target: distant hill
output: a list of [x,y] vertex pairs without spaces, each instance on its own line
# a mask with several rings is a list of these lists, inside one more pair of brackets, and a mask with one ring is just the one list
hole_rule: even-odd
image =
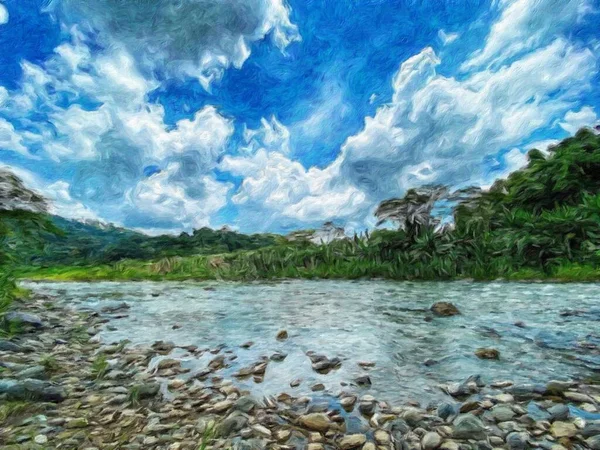
[[82,265],[115,262],[124,259],[153,259],[168,256],[188,256],[198,254],[212,254],[230,252],[237,250],[251,250],[275,244],[277,236],[268,234],[245,235],[225,228],[218,230],[203,228],[196,230],[191,234],[183,233],[177,236],[164,235],[160,236],[148,236],[139,232],[97,222],[81,222],[54,216],[51,219],[56,228],[62,232],[58,235],[44,234],[38,242],[33,243],[25,236],[16,236],[12,238],[11,247],[19,263],[40,265],[57,264]]

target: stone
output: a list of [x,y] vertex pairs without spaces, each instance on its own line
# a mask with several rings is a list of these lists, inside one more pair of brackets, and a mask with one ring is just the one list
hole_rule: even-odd
[[528,441],[529,435],[524,432],[512,432],[507,435],[506,440],[507,446],[508,444],[509,449],[514,450],[525,450],[528,446]]
[[8,352],[19,353],[23,351],[22,347],[10,341],[6,340],[0,340],[0,351]]
[[491,348],[480,348],[475,351],[475,354],[479,359],[497,360],[500,358],[500,353],[497,349]]
[[493,419],[493,420],[497,422],[504,422],[512,420],[515,416],[515,413],[509,406],[501,405],[493,407],[489,414]]
[[157,369],[160,370],[177,367],[180,367],[181,363],[180,361],[175,359],[166,358],[161,360],[160,360],[157,365]]
[[332,423],[330,419],[326,414],[322,413],[313,413],[304,415],[299,417],[299,423],[306,428],[310,430],[319,431],[327,431],[331,427]]
[[137,393],[138,399],[145,399],[155,397],[159,393],[160,389],[160,383],[145,383],[143,384],[134,385],[134,389]]
[[57,403],[64,401],[66,397],[65,391],[61,388],[56,386],[49,382],[40,380],[32,379],[15,380],[11,379],[0,379],[0,394],[6,394],[7,398],[11,400],[34,400]]
[[320,443],[309,443],[307,447],[307,450],[324,450],[324,446]]
[[46,370],[44,366],[33,366],[18,372],[15,376],[20,379],[25,379],[29,378],[36,379],[43,379],[47,378]]
[[362,434],[350,434],[352,435],[347,435],[341,438],[338,444],[339,448],[343,450],[347,450],[356,448],[362,446],[366,441],[366,436]]
[[385,445],[389,444],[391,440],[390,436],[387,431],[381,430],[376,430],[374,434],[374,437],[376,441],[379,445]]
[[421,441],[421,446],[423,450],[433,450],[437,449],[440,445],[442,441],[441,437],[437,433],[433,432],[427,432],[423,437]]
[[453,421],[454,428],[453,433],[453,437],[459,439],[485,439],[486,435],[486,428],[481,420],[471,414],[464,414],[459,416]]
[[460,448],[459,444],[454,441],[450,440],[447,440],[443,442],[440,447],[441,450],[459,450]]
[[295,379],[290,382],[290,387],[295,388],[293,387],[297,387],[301,384],[302,380],[300,379]]
[[500,403],[513,403],[514,401],[514,396],[510,395],[512,394],[502,393],[504,394],[499,394],[494,397],[495,400]]
[[88,420],[85,418],[81,417],[79,418],[74,418],[67,420],[65,424],[65,428],[69,429],[73,429],[84,428],[88,426]]
[[349,409],[353,408],[357,400],[358,399],[354,396],[345,396],[347,397],[343,397],[340,401],[340,405],[345,409]]
[[34,437],[34,442],[39,445],[43,445],[47,443],[48,441],[48,437],[42,434],[39,434]]
[[248,413],[253,409],[258,406],[258,403],[253,397],[249,396],[242,396],[236,401],[234,406],[236,410]]
[[213,405],[213,410],[218,413],[224,412],[233,407],[234,403],[233,401],[229,400],[225,400],[218,402]]
[[581,433],[584,438],[592,437],[595,436],[600,435],[600,422],[598,423],[590,423],[586,424]]
[[321,383],[317,383],[311,387],[311,391],[315,392],[320,391],[321,391],[325,390],[325,386]]
[[376,447],[374,443],[370,442],[367,442],[363,445],[362,450],[376,450]]
[[447,317],[461,314],[456,306],[449,302],[436,302],[430,308],[433,313],[439,316],[443,317]]
[[264,437],[269,438],[273,435],[272,434],[270,430],[264,426],[259,424],[256,424],[251,427],[253,431],[259,435]]
[[16,311],[10,311],[4,315],[4,320],[7,322],[17,322],[23,326],[27,328],[34,328],[38,329],[44,327],[44,324],[40,317],[36,315],[24,312]]
[[288,334],[287,330],[281,330],[277,333],[276,338],[278,340],[284,340],[288,338]]
[[451,404],[446,402],[442,402],[438,407],[436,412],[439,417],[445,420],[449,418],[451,416],[456,414],[457,413],[456,408]]
[[564,404],[557,404],[547,409],[548,414],[550,415],[549,420],[552,421],[563,421],[569,418],[570,414],[570,411],[568,406]]
[[581,403],[594,403],[594,400],[589,396],[581,393],[568,391],[563,393],[564,397],[574,402]]
[[281,442],[285,442],[286,441],[290,438],[291,434],[291,431],[286,429],[279,429],[275,434],[276,439]]
[[287,355],[287,353],[281,352],[277,352],[270,356],[271,361],[280,362],[286,359]]
[[372,385],[372,383],[370,378],[368,375],[364,375],[356,378],[355,379],[356,384],[360,386],[368,386]]
[[220,422],[216,429],[217,436],[221,437],[225,437],[229,436],[233,433],[237,432],[244,428],[247,422],[246,417],[240,415],[236,416],[232,416],[228,417]]
[[588,447],[592,450],[600,450],[600,435],[596,435],[585,440],[586,443]]
[[555,421],[550,428],[550,432],[552,436],[558,439],[566,437],[569,438],[575,436],[577,433],[577,428],[573,423],[561,421]]
[[121,312],[130,309],[130,305],[125,302],[123,302],[113,305],[108,305],[101,308],[101,312],[104,313],[113,314],[111,313]]

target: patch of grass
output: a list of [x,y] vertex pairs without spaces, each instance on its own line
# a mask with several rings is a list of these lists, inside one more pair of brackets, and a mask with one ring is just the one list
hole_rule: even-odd
[[30,403],[21,401],[5,401],[0,404],[0,423],[4,422],[13,417],[20,416],[24,414],[30,410],[34,406]]
[[132,385],[129,390],[128,399],[133,406],[137,406],[139,405],[140,395],[140,386],[138,385]]
[[60,368],[60,366],[57,361],[55,357],[51,355],[45,355],[40,358],[39,362],[45,369],[47,373],[53,373],[57,372]]
[[24,327],[22,322],[18,320],[8,320],[2,317],[0,327],[0,337],[5,338],[10,338],[24,333]]
[[90,337],[87,332],[86,326],[79,326],[70,330],[68,336],[68,340],[80,344],[84,344],[89,342]]
[[108,372],[109,366],[105,355],[98,355],[94,360],[92,364],[92,374],[95,379],[99,380],[103,379],[107,372]]
[[214,440],[215,436],[215,427],[214,423],[210,422],[204,431],[198,450],[206,450],[206,449],[211,441]]

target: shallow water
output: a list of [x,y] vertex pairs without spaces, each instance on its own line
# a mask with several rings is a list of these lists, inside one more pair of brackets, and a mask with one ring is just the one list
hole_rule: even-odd
[[[96,309],[125,300],[131,307],[127,317],[111,321],[108,325],[116,330],[103,329],[100,337],[107,343],[128,339],[134,344],[147,344],[159,340],[172,341],[178,345],[195,345],[201,348],[214,348],[222,344],[239,356],[222,374],[226,376],[276,351],[289,353],[285,361],[269,364],[263,383],[255,384],[251,379],[240,382],[259,394],[307,394],[314,383],[323,383],[329,393],[338,393],[342,382],[351,382],[356,376],[369,374],[373,386],[358,390],[395,403],[410,399],[432,400],[442,396],[438,383],[463,380],[472,374],[481,374],[485,381],[508,379],[520,382],[543,382],[550,379],[585,378],[600,370],[600,284],[447,283],[402,283],[378,281],[291,281],[271,284],[138,282],[114,283],[27,283],[28,287],[39,293],[54,295],[77,308]],[[310,350],[343,359],[342,367],[326,375],[315,374],[305,353]],[[462,315],[448,318],[432,318],[428,308],[436,301],[450,301],[459,307]],[[493,347],[501,351],[500,361],[479,360],[473,353],[478,347]],[[199,371],[214,356],[208,353],[200,358],[185,356],[183,366]],[[289,339],[282,342],[275,340],[277,330],[288,329]],[[358,361],[374,362],[376,366],[368,371],[359,367]],[[293,389],[288,384],[297,377],[303,380],[300,387]],[[238,347],[248,341],[256,342],[249,350]]]

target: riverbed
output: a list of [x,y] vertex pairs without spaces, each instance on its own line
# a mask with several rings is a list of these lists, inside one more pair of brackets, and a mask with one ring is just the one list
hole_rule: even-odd
[[[584,379],[595,376],[600,370],[600,284],[540,284],[455,282],[451,283],[363,281],[284,281],[275,283],[176,282],[24,283],[35,292],[54,296],[60,302],[81,310],[98,310],[125,302],[130,308],[105,325],[98,336],[106,344],[128,339],[131,345],[148,344],[161,340],[210,350],[197,357],[180,350],[183,366],[191,369],[191,375],[205,368],[217,350],[236,356],[222,373],[226,377],[253,363],[276,352],[288,355],[283,361],[270,364],[259,384],[251,378],[237,380],[243,387],[262,395],[276,395],[285,391],[296,396],[310,393],[315,384],[323,384],[327,395],[353,385],[358,377],[368,375],[371,386],[356,386],[357,390],[394,402],[437,400],[444,395],[439,388],[440,383],[463,380],[472,375],[480,375],[488,382],[508,379],[516,382],[541,383],[554,379]],[[342,360],[341,367],[326,374],[315,373],[306,353],[311,351]],[[462,314],[452,317],[436,317],[430,311],[431,304],[445,300],[457,306]],[[481,360],[473,352],[482,347],[498,349],[500,360]],[[287,330],[288,339],[278,340],[276,336],[280,330]],[[299,387],[289,387],[292,380],[301,380]],[[365,362],[374,367],[363,368],[358,362]],[[240,346],[251,343],[248,349]]]

